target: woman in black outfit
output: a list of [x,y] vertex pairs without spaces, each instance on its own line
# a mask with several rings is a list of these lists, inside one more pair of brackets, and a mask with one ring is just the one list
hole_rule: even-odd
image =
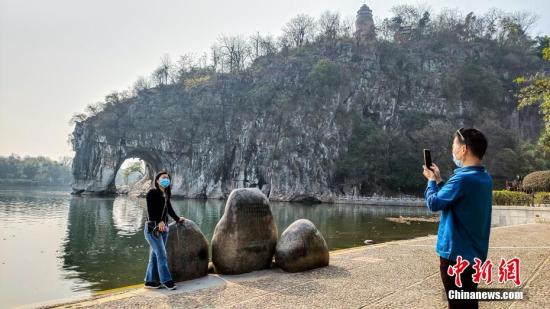
[[154,188],[150,189],[146,196],[148,218],[144,230],[145,237],[150,246],[149,262],[147,268],[145,279],[145,288],[159,288],[163,286],[169,289],[175,289],[176,287],[172,279],[168,266],[166,247],[169,232],[169,228],[167,222],[168,218],[168,214],[177,222],[184,222],[185,218],[177,216],[172,207],[170,200],[171,193],[170,186],[171,177],[167,172],[161,171],[156,176],[154,182]]

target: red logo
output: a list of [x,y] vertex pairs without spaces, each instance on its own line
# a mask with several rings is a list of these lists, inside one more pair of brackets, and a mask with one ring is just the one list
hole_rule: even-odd
[[483,280],[488,284],[490,284],[492,280],[492,271],[493,267],[492,263],[490,259],[488,259],[482,264],[480,259],[478,258],[474,258],[475,263],[474,263],[473,267],[475,271],[475,272],[472,277],[474,283],[478,283],[482,280]]
[[[498,269],[498,279],[499,283],[504,283],[511,280],[517,286],[521,286],[520,273],[520,263],[521,261],[517,256],[507,261],[503,258],[501,258]],[[479,258],[474,258],[475,263],[472,266],[476,272],[472,276],[472,281],[475,283],[479,283],[483,280],[489,285],[492,281],[493,264],[489,258],[483,264]],[[457,256],[457,260],[455,265],[449,265],[446,273],[450,276],[455,276],[455,285],[458,287],[462,287],[460,275],[470,264],[468,260],[463,260],[462,256]]]
[[455,285],[458,287],[462,287],[462,283],[461,281],[460,274],[468,267],[469,263],[469,261],[461,259],[463,257],[459,255],[457,258],[457,262],[454,266],[450,265],[449,266],[447,270],[447,274],[450,276],[455,276]]
[[520,277],[520,259],[516,257],[506,261],[502,257],[499,266],[499,282],[504,283],[509,280],[514,282],[517,287],[521,284]]

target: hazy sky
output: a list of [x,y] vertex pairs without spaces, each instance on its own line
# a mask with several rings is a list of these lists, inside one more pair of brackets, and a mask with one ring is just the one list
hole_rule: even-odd
[[[278,35],[282,26],[295,14],[304,13],[317,17],[325,10],[338,11],[343,17],[354,16],[364,0],[317,0],[313,1],[287,0],[268,1],[238,0],[225,1],[113,0],[108,1],[50,0],[0,0],[0,155],[45,155],[54,159],[73,153],[66,140],[72,129],[68,122],[72,115],[83,111],[88,104],[98,102],[111,91],[128,89],[139,76],[148,76],[160,62],[160,58],[166,53],[175,61],[181,54],[192,53],[199,55],[206,51],[221,34],[238,34],[247,35],[257,32]],[[539,14],[539,19],[532,34],[550,34],[550,0],[512,1],[449,0],[441,1],[367,1],[376,19],[388,16],[391,7],[403,3],[429,5],[435,12],[443,7],[458,8],[465,12],[474,11],[480,15],[493,6],[508,11],[529,11]]]

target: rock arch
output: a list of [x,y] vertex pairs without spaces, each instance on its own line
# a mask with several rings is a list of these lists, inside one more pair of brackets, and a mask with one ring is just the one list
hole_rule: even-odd
[[[155,175],[162,169],[159,164],[160,160],[160,156],[155,152],[141,148],[130,149],[130,150],[126,157],[121,159],[118,163],[115,169],[115,175],[112,181],[108,186],[109,192],[113,191],[118,193],[115,183],[116,175],[120,170],[123,163],[127,160],[132,158],[136,158],[142,160],[145,164],[145,169],[143,177],[136,183],[132,187],[131,191],[135,190],[136,191],[131,193],[137,193],[137,195],[141,195],[145,194],[146,190],[152,185],[151,181],[153,180]],[[142,191],[144,192],[137,192]]]
[[116,174],[125,160],[131,158],[139,158],[145,162],[145,178],[152,180],[154,176],[158,171],[163,170],[174,171],[174,164],[162,152],[139,139],[130,139],[114,136],[109,136],[97,133],[92,129],[86,129],[82,123],[77,123],[74,134],[73,145],[76,152],[72,167],[73,173],[73,194],[116,194],[115,179]]

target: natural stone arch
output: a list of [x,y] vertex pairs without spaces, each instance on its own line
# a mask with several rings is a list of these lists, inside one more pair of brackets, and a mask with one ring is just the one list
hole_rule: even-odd
[[146,166],[145,178],[152,180],[155,174],[161,170],[173,171],[173,165],[169,154],[161,150],[161,147],[151,147],[147,139],[126,139],[121,136],[100,134],[93,128],[87,127],[87,125],[82,123],[77,123],[74,133],[73,147],[76,151],[72,166],[74,179],[72,186],[74,194],[112,194],[116,193],[115,179],[117,172],[125,160],[129,158],[138,158],[144,161]]
[[115,181],[116,175],[119,171],[123,163],[127,160],[132,158],[136,158],[142,160],[145,164],[145,169],[143,178],[137,183],[143,187],[146,182],[150,182],[148,187],[152,186],[152,182],[155,176],[162,168],[160,156],[155,152],[150,150],[146,150],[142,148],[135,148],[129,150],[126,155],[119,160],[116,167],[114,175],[111,182],[108,186],[108,192],[116,192],[116,186]]

